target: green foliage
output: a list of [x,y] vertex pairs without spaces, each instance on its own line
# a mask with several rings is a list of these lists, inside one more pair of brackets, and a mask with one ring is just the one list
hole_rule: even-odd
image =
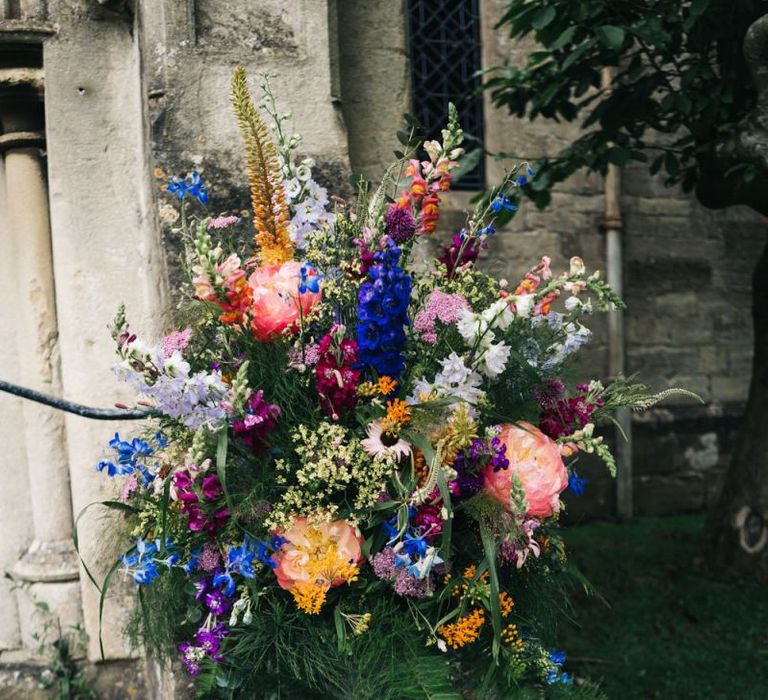
[[339,645],[333,616],[309,616],[296,610],[290,602],[266,597],[261,603],[251,625],[246,628],[234,628],[224,648],[230,663],[226,672],[203,676],[200,691],[204,697],[293,698],[346,698],[358,700],[399,700],[405,698],[441,700],[458,700],[451,682],[451,668],[445,656],[434,649],[425,649],[423,640],[414,629],[412,621],[385,600],[371,601],[372,620],[370,631],[359,637],[348,638],[346,645]]
[[[511,0],[499,24],[515,40],[531,35],[538,44],[523,65],[492,68],[485,86],[491,93],[493,103],[521,117],[573,121],[579,118],[585,131],[555,157],[545,158],[533,183],[523,189],[541,208],[549,202],[549,188],[583,168],[605,174],[609,164],[621,166],[633,161],[648,163],[651,173],[665,171],[667,184],[680,183],[688,191],[711,172],[716,144],[731,134],[755,104],[755,90],[740,47],[747,29],[753,21],[766,12],[766,3],[755,0],[588,0]],[[717,174],[734,187],[747,184],[755,178],[755,168],[745,164]],[[608,88],[601,83],[601,69],[614,66],[615,74]],[[520,158],[534,158],[537,154],[514,154]]]

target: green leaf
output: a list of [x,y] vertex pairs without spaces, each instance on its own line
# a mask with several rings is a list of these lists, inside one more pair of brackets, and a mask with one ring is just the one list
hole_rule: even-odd
[[554,51],[559,50],[572,41],[577,29],[577,25],[571,25],[562,32],[550,45],[550,49]]
[[346,629],[340,608],[338,605],[334,609],[334,620],[337,637],[337,648],[340,653],[343,653],[347,646]]
[[595,34],[600,42],[608,49],[615,50],[621,48],[625,37],[625,31],[620,27],[613,25],[604,25],[599,27],[595,30]]
[[500,647],[501,623],[501,615],[499,603],[499,582],[498,573],[496,567],[496,544],[492,535],[485,524],[480,522],[480,531],[485,557],[485,561],[488,567],[490,583],[490,608],[494,632],[494,636],[492,650],[494,661],[498,662]]
[[[121,563],[121,559],[117,559],[113,564],[105,577],[100,591],[99,606],[99,616],[98,635],[101,660],[104,661],[105,657],[103,644],[102,629],[104,604],[109,586],[113,577]],[[124,553],[127,554],[131,551],[132,547]],[[141,588],[138,589],[141,595]]]
[[531,26],[537,31],[542,29],[549,25],[556,16],[556,12],[555,8],[551,6],[540,8],[534,15],[531,21]]
[[110,509],[119,510],[126,512],[138,512],[135,508],[119,501],[98,501],[90,503],[81,509],[75,520],[73,528],[73,544],[77,553],[84,570],[89,579],[101,594],[101,588],[91,573],[80,552],[79,545],[78,525],[83,515],[93,506],[100,505]]
[[226,425],[220,429],[218,437],[216,456],[216,465],[217,475],[221,484],[230,513],[234,513],[234,511],[230,497],[226,479],[226,463],[228,447],[228,430]]

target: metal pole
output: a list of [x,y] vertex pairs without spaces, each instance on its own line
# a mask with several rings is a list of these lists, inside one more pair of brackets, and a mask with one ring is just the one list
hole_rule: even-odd
[[62,399],[31,389],[20,386],[0,379],[0,392],[4,392],[83,417],[98,420],[122,420],[143,419],[159,415],[157,411],[150,409],[110,409],[94,408]]
[[[604,195],[605,205],[602,226],[606,236],[606,272],[607,282],[619,296],[623,296],[623,283],[622,222],[620,202],[621,190],[621,173],[619,167],[609,163],[604,185]],[[627,408],[623,407],[616,410],[614,417],[620,429],[616,446],[617,474],[617,513],[621,519],[630,519],[633,514],[633,480],[631,411]],[[613,379],[625,375],[625,344],[623,312],[618,310],[608,316],[609,350],[609,374]],[[616,68],[607,67],[602,69],[601,81],[603,89],[610,89]]]

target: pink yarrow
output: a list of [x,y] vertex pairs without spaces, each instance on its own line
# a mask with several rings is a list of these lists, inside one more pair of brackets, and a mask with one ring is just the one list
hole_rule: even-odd
[[188,344],[192,334],[192,330],[188,328],[182,331],[175,331],[164,337],[161,342],[163,353],[166,358],[170,357],[175,352],[184,350]]
[[211,220],[208,225],[208,229],[223,229],[233,225],[237,223],[241,218],[237,216],[219,216]]
[[414,329],[426,343],[436,344],[438,339],[435,324],[437,320],[447,325],[458,322],[462,310],[472,310],[465,297],[460,294],[447,294],[439,290],[434,290],[427,299],[425,306],[416,316],[414,320]]

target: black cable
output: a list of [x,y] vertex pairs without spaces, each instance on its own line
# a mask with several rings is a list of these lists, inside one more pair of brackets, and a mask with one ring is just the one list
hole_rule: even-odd
[[110,409],[94,408],[51,396],[38,391],[19,386],[0,379],[0,391],[33,401],[83,417],[99,420],[131,420],[147,418],[159,414],[151,409]]

